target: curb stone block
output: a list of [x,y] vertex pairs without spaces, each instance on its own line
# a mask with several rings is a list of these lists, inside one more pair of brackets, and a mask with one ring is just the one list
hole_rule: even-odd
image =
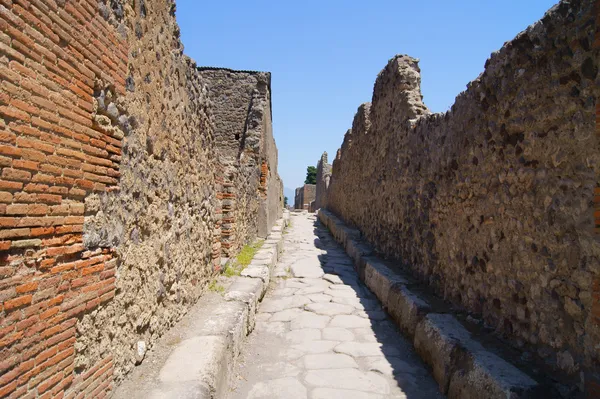
[[[222,361],[230,356],[225,336],[197,336],[186,340],[180,343],[171,354],[159,372],[160,390],[155,391],[151,396],[164,398],[165,392],[171,392],[179,397],[203,397],[210,398],[217,397],[226,392],[228,381],[227,377],[232,367],[232,362]],[[187,396],[191,393],[195,396]]]
[[407,284],[407,280],[396,274],[383,263],[376,258],[372,257],[365,257],[363,260],[365,264],[364,279],[366,285],[372,290],[382,303],[387,304],[390,287],[394,284]]
[[521,399],[538,397],[540,389],[538,383],[518,369],[494,354],[486,350],[477,342],[471,339],[471,335],[452,315],[444,314],[428,314],[419,324],[416,329],[414,341],[415,348],[424,361],[433,368],[434,377],[440,385],[440,389],[449,399],[486,397],[491,399],[502,398]]
[[252,263],[241,272],[241,276],[255,278],[259,278],[263,281],[265,285],[268,285],[270,281],[270,270],[269,266],[262,264],[258,264]]
[[255,317],[258,304],[263,297],[266,291],[266,287],[262,280],[257,278],[237,277],[235,282],[230,287],[228,291],[225,295],[225,300],[230,301],[237,301],[247,304],[248,308],[248,316],[247,325],[248,333],[253,332],[255,325]]
[[431,312],[431,307],[427,302],[413,293],[403,284],[396,283],[391,285],[389,292],[389,296],[386,302],[388,312],[396,322],[402,331],[411,338],[415,336],[415,331],[417,326],[424,316]]
[[438,383],[442,393],[447,394],[449,399],[472,399],[489,398],[532,399],[546,396],[541,386],[526,374],[491,352],[485,350],[480,343],[471,338],[471,334],[451,314],[434,314],[430,304],[407,287],[409,281],[393,271],[382,261],[373,255],[373,249],[365,242],[360,240],[360,234],[344,226],[343,222],[328,211],[321,209],[318,214],[318,218],[324,226],[328,227],[332,235],[354,261],[354,267],[358,275],[381,301],[384,307],[405,334],[413,340],[415,349],[425,363],[432,367],[434,377]]

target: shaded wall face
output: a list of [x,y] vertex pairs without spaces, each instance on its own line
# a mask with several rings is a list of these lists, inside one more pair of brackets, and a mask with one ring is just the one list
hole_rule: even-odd
[[598,50],[593,48],[595,15],[592,1],[564,3],[495,54],[487,63],[485,72],[458,97],[450,113],[430,116],[421,101],[417,62],[409,57],[394,58],[378,76],[371,104],[362,105],[335,161],[328,196],[328,208],[361,230],[378,251],[402,261],[441,295],[483,317],[487,323],[516,342],[531,346],[558,368],[573,374],[579,366],[597,367],[600,354],[596,345],[600,338],[598,294],[600,247],[594,232],[594,190],[598,183],[599,157],[595,125],[598,89]]
[[224,184],[230,188],[224,191],[225,202],[223,207],[222,244],[225,256],[234,256],[241,247],[258,236],[265,237],[282,212],[280,181],[277,171],[277,150],[272,132],[271,109],[270,74],[261,72],[237,71],[223,69],[201,68],[200,73],[205,80],[208,95],[215,108],[213,121],[215,128],[216,148]]
[[331,165],[327,163],[327,153],[325,153],[319,161],[317,165],[317,175],[316,177],[317,181],[315,195],[315,202],[314,206],[315,210],[321,208],[325,208],[327,205],[327,197],[329,184],[331,176]]
[[196,301],[218,261],[211,247],[216,225],[215,154],[203,85],[190,61],[182,55],[171,3],[150,0],[135,3],[136,7],[117,1],[22,2],[8,0],[1,5],[0,62],[0,159],[3,167],[0,182],[0,347],[1,369],[0,396],[51,395],[85,395],[95,398],[107,393],[141,357],[136,344],[142,340],[148,347]]

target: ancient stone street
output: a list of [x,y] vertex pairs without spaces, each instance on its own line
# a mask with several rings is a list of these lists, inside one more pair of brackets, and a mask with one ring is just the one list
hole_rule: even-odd
[[286,398],[343,399],[362,398],[441,398],[437,385],[413,350],[411,344],[403,338],[389,319],[376,298],[358,279],[351,260],[332,238],[327,230],[316,221],[314,214],[293,213],[290,226],[286,233],[283,255],[275,271],[275,277],[257,313],[255,331],[248,336],[235,372],[230,398]]

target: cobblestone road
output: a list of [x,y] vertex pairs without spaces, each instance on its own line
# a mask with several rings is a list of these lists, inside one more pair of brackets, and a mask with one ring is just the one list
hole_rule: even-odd
[[402,398],[414,399],[428,398],[442,398],[435,382],[414,352],[410,343],[403,338],[386,315],[377,299],[358,279],[350,259],[322,226],[316,224],[314,215],[292,213],[292,225],[286,233],[284,256],[277,266],[275,282],[260,307],[257,317],[256,330],[249,336],[235,374],[235,383],[229,397],[233,399],[283,398],[290,399],[300,398],[323,399]]

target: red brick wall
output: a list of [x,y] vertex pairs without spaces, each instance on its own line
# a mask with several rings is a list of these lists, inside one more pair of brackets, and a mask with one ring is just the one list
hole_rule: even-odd
[[0,236],[0,397],[101,397],[110,392],[112,381],[112,360],[109,356],[86,370],[75,370],[74,357],[78,318],[114,297],[115,267],[116,261],[109,249],[85,250],[82,241],[85,196],[92,192],[113,190],[118,185],[121,139],[109,135],[94,124],[94,87],[97,81],[113,86],[117,95],[123,94],[127,67],[127,46],[98,12],[97,0],[74,0],[63,2],[48,0],[0,0]]

